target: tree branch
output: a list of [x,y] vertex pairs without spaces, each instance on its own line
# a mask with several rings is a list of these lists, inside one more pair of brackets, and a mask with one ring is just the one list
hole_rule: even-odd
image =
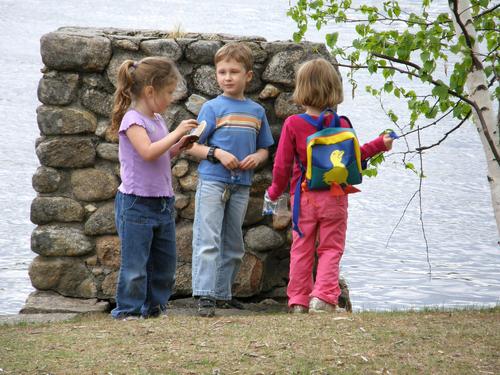
[[377,57],[391,61],[408,66],[415,68],[415,69],[420,70],[421,68],[420,66],[416,64],[409,61],[404,60],[397,58],[385,55],[378,53],[372,53],[373,56]]
[[453,128],[447,132],[445,134],[438,142],[429,146],[419,147],[415,149],[418,151],[423,151],[434,147],[439,145],[452,133],[461,127],[470,116],[472,112],[473,111],[469,111],[469,112],[463,120],[457,125]]
[[475,20],[482,17],[487,14],[494,11],[498,8],[500,7],[500,4],[496,4],[493,8],[488,9],[481,13],[473,17]]

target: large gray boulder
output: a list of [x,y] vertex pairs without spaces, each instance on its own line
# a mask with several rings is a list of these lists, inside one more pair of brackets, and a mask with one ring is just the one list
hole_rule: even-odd
[[70,198],[58,197],[37,197],[32,201],[31,208],[31,221],[36,224],[44,224],[52,222],[80,222],[83,220],[85,212],[82,206],[76,201]]
[[76,198],[83,201],[100,201],[109,199],[114,197],[117,191],[119,184],[119,182],[115,175],[109,172],[103,170],[91,168],[79,169],[72,172],[71,179],[72,191]]
[[36,171],[32,178],[32,185],[35,190],[40,193],[50,193],[55,191],[59,188],[61,181],[61,176],[57,169],[51,168],[49,167],[39,166]]
[[213,66],[206,65],[202,65],[194,72],[193,79],[193,83],[194,89],[202,93],[212,97],[217,95],[222,92],[219,87],[217,83],[215,69]]
[[47,135],[57,135],[87,133],[94,133],[97,127],[97,117],[91,112],[77,108],[50,106],[43,105],[37,108],[37,120],[39,128],[42,134]]
[[114,214],[114,203],[110,202],[98,208],[90,217],[85,224],[84,229],[85,234],[92,236],[107,234],[116,234],[116,230]]
[[42,36],[41,41],[41,49],[42,61],[48,68],[57,70],[88,71],[103,71],[108,64],[112,55],[111,42],[107,37],[95,35],[81,35],[64,32],[52,32]]
[[71,103],[75,100],[77,94],[79,79],[79,75],[76,73],[71,73],[52,71],[46,72],[41,80],[40,80],[37,93],[39,101],[47,105],[67,105]]
[[179,60],[182,55],[182,50],[180,46],[176,42],[174,39],[156,39],[152,40],[148,40],[144,41],[140,44],[140,48],[146,55],[151,56],[161,56],[168,57],[175,61]]
[[36,148],[36,153],[42,165],[50,167],[73,168],[79,168],[93,165],[95,161],[96,151],[92,139],[85,137],[57,137],[55,138],[43,139]]
[[95,298],[97,295],[97,288],[94,278],[82,259],[78,257],[60,257],[58,258],[37,256],[30,265],[29,271],[29,275],[33,285],[36,289],[43,290],[53,290],[65,296],[87,298]]
[[222,47],[222,43],[220,41],[200,40],[192,43],[187,46],[185,53],[186,59],[191,62],[199,64],[213,64],[215,54],[220,47]]
[[94,244],[92,240],[84,234],[82,229],[74,227],[67,227],[59,225],[44,225],[36,228],[33,232],[31,238],[31,249],[38,254],[48,257],[54,257],[81,256],[91,253],[94,249]]

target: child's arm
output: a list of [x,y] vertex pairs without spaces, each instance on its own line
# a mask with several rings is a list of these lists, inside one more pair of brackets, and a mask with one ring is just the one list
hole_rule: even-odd
[[143,127],[136,125],[131,126],[126,130],[126,134],[135,149],[144,160],[149,161],[153,161],[157,159],[168,150],[188,131],[197,126],[197,121],[193,119],[182,121],[176,129],[163,138],[155,142],[152,143],[146,131]]
[[256,168],[267,160],[269,154],[268,150],[264,148],[260,148],[254,153],[247,156],[240,162],[239,167],[240,169],[245,170],[254,169]]
[[294,160],[296,153],[290,130],[290,126],[287,119],[283,126],[274,160],[272,185],[267,189],[267,193],[270,199],[274,201],[278,199],[280,195],[284,192],[289,182],[292,171]]
[[[219,148],[215,148],[214,157],[219,160],[224,167],[231,170],[234,169],[239,168],[240,163],[238,159],[234,155],[229,152]],[[196,143],[186,152],[189,154],[199,159],[207,159],[208,152],[211,147],[197,143]]]
[[180,138],[180,140],[176,142],[173,146],[170,147],[169,152],[171,157],[174,157],[181,153],[182,151],[187,150],[193,146],[193,142],[187,142],[186,143],[185,138],[190,136],[188,135],[184,135],[184,136]]
[[369,142],[364,144],[360,147],[361,155],[361,160],[365,160],[381,152],[389,151],[392,146],[392,137],[390,142],[385,140],[391,136],[386,135],[382,135]]

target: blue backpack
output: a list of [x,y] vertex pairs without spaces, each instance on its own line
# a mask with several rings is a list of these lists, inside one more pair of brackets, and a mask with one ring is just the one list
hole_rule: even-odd
[[[306,113],[298,115],[303,119],[315,127],[317,131],[308,137],[306,146],[307,158],[307,164],[305,168],[297,154],[296,156],[301,172],[301,177],[296,186],[293,213],[293,228],[302,238],[302,233],[298,226],[300,210],[300,194],[302,190],[330,190],[333,196],[339,196],[360,191],[352,186],[362,183],[362,163],[359,142],[350,122],[347,117],[342,116],[349,124],[350,128],[343,128],[340,124],[340,118],[332,109],[325,109],[316,120]],[[327,113],[331,113],[333,118],[329,126],[324,127],[324,118]]]

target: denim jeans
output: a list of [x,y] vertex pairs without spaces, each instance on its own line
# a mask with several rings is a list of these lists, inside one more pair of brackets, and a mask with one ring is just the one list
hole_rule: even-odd
[[[192,270],[193,296],[209,296],[221,300],[228,300],[232,299],[231,288],[241,263],[244,253],[242,226],[248,204],[250,187],[244,185],[228,184],[221,182],[204,180],[200,178],[196,192],[195,213],[193,231],[193,249]],[[231,194],[225,203],[222,198],[225,187],[230,188]]]
[[116,294],[117,307],[110,312],[115,319],[131,315],[141,315],[145,317],[159,314],[165,310],[175,282],[176,258],[174,198],[164,198],[142,197],[118,192],[115,199],[115,216],[116,224],[121,243],[121,264]]

